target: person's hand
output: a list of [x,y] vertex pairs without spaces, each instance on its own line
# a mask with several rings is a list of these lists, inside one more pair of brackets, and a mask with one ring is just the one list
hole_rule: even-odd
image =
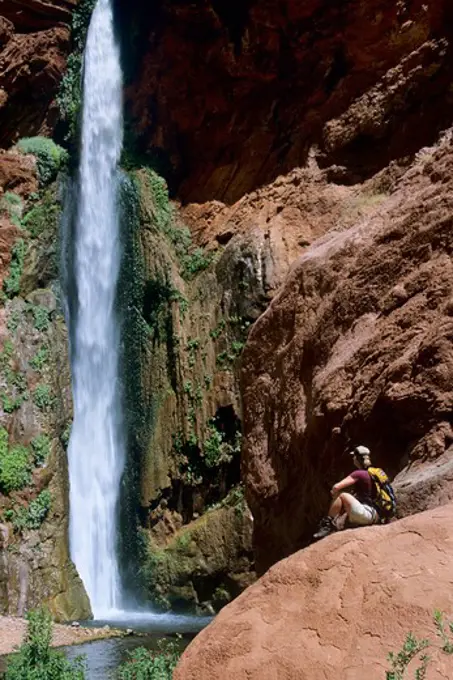
[[332,497],[335,497],[338,493],[338,489],[337,491],[336,485],[334,485],[331,490],[330,492]]

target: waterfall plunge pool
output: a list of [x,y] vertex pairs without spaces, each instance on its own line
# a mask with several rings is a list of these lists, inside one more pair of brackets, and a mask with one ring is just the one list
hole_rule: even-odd
[[[154,614],[147,612],[127,612],[120,611],[111,613],[115,617],[107,620],[93,620],[81,622],[81,626],[92,627],[100,627],[104,625],[121,629],[128,629],[135,631],[129,636],[97,640],[71,646],[59,647],[71,661],[79,656],[84,656],[86,669],[85,680],[108,680],[114,677],[114,672],[128,657],[128,653],[139,647],[144,647],[150,650],[157,650],[159,640],[165,639],[173,642],[183,651],[197,633],[212,621],[212,617],[185,616],[170,614]],[[0,657],[0,674],[5,670],[7,656]]]

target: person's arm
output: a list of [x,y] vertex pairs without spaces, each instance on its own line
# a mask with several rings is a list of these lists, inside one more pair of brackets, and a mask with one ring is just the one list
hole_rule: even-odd
[[331,490],[331,495],[334,496],[344,490],[344,489],[354,485],[357,481],[351,476],[351,474],[334,485]]

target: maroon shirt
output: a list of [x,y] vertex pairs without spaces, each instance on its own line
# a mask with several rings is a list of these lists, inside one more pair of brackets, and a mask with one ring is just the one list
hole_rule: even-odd
[[355,483],[353,489],[358,500],[363,503],[371,503],[376,497],[376,488],[367,470],[356,470],[349,475],[355,480]]

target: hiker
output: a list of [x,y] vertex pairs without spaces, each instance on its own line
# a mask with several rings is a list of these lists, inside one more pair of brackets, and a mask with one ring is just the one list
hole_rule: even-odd
[[364,526],[387,522],[394,516],[396,508],[395,496],[386,473],[379,468],[373,468],[371,464],[370,449],[360,444],[350,454],[357,469],[332,487],[331,492],[333,499],[329,509],[328,516],[321,520],[318,531],[314,535],[314,539],[320,539],[340,529],[340,518],[346,516],[351,526]]

